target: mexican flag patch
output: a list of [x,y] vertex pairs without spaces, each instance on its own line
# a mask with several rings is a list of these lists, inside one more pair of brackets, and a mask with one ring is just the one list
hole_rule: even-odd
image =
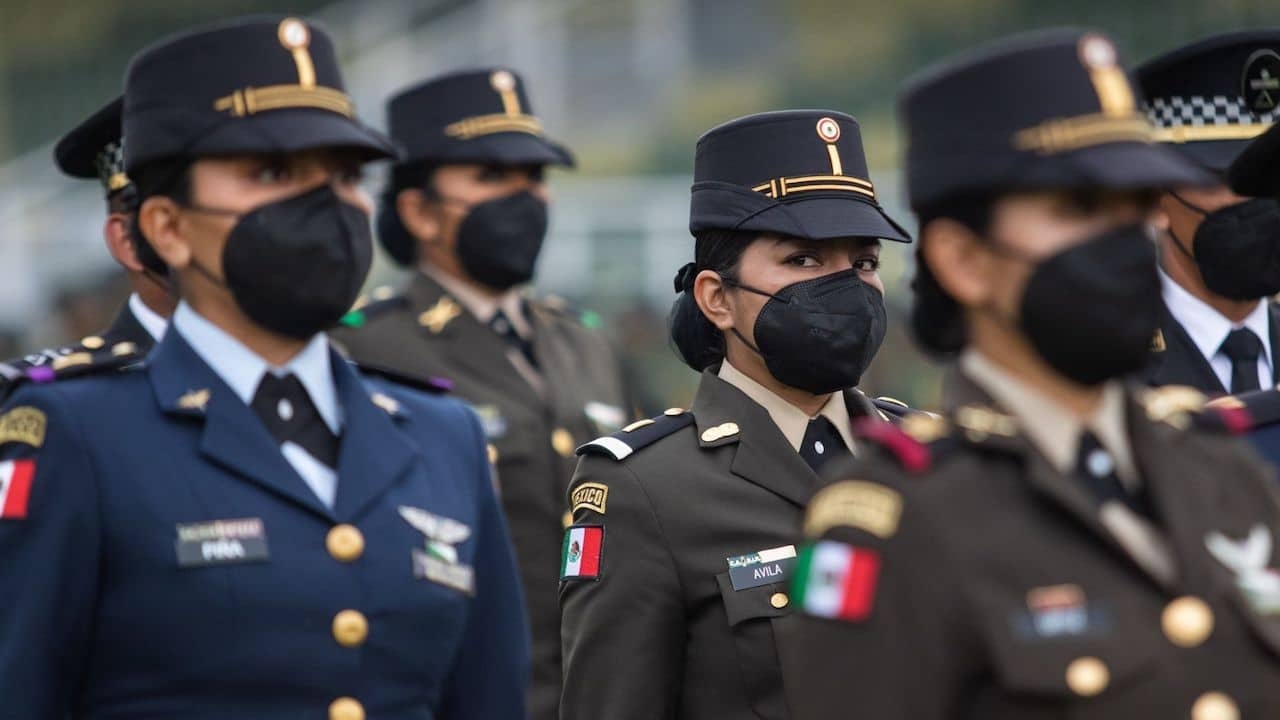
[[853,547],[842,543],[824,540],[805,547],[799,554],[792,597],[806,613],[821,617],[857,621],[866,619],[873,609],[875,592],[880,566],[880,554],[872,550]]
[[35,470],[35,459],[20,459],[0,462],[0,519],[22,519],[26,517],[30,492]]
[[596,579],[600,576],[604,527],[599,525],[574,525],[567,529],[562,551],[562,564],[561,579]]

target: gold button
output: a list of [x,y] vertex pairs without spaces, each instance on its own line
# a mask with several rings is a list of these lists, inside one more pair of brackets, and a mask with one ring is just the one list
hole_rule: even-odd
[[1202,599],[1192,596],[1183,596],[1172,601],[1164,609],[1161,620],[1163,632],[1174,645],[1185,648],[1192,648],[1200,645],[1206,641],[1213,631],[1215,619],[1212,610]]
[[121,357],[136,354],[138,349],[135,343],[129,342],[124,342],[118,343],[112,347],[112,354],[116,357]]
[[687,411],[685,409],[677,407],[672,407],[664,411],[664,415],[669,416],[678,416],[683,414]]
[[366,715],[363,706],[359,702],[352,698],[348,697],[342,697],[332,702],[329,708],[329,716],[330,720],[365,720]]
[[104,338],[90,335],[82,339],[80,344],[84,347],[90,350],[96,350],[102,348],[105,344]]
[[364,643],[368,634],[368,622],[363,614],[354,610],[343,610],[334,617],[332,628],[333,636],[338,643],[345,647],[357,647]]
[[499,450],[491,443],[486,446],[489,464],[497,464],[499,457]]
[[1109,684],[1110,677],[1108,668],[1102,661],[1094,657],[1083,657],[1071,662],[1066,671],[1066,681],[1070,689],[1078,695],[1085,697],[1095,696],[1105,690]]
[[563,428],[556,428],[551,436],[551,442],[554,450],[563,457],[569,457],[573,454],[574,448],[574,441],[570,432]]
[[1209,692],[1200,696],[1192,706],[1191,715],[1192,720],[1239,720],[1240,714],[1237,704],[1226,694],[1219,692]]
[[342,524],[332,528],[326,536],[326,547],[331,557],[342,562],[351,562],[357,559],[362,555],[364,548],[364,539],[362,533],[352,525]]
[[770,603],[774,608],[779,609],[785,608],[789,603],[789,597],[784,593],[779,592],[772,595],[770,599]]

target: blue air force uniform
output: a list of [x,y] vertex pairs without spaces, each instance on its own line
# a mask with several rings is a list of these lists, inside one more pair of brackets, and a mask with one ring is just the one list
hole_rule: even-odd
[[254,412],[186,338],[210,331],[183,305],[172,330],[144,365],[16,390],[0,423],[0,586],[0,716],[25,720],[182,718],[329,719],[522,718],[528,646],[520,590],[508,537],[491,483],[480,422],[460,402],[365,378],[323,347],[342,433],[329,506],[296,469]]

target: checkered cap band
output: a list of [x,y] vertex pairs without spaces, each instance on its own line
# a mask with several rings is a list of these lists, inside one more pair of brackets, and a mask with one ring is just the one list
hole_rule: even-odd
[[1233,125],[1269,125],[1280,119],[1280,107],[1263,114],[1255,113],[1249,109],[1243,97],[1212,96],[1208,98],[1201,96],[1153,98],[1146,103],[1145,108],[1148,118],[1157,128],[1169,128],[1179,126]]
[[124,176],[123,142],[115,142],[106,145],[96,158],[96,166],[99,178],[103,185],[109,190],[115,190],[120,188],[113,187],[113,180]]

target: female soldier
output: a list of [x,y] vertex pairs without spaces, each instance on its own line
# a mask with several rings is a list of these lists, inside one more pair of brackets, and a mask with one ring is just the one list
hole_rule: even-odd
[[322,332],[348,310],[370,266],[369,203],[357,185],[362,162],[391,155],[390,144],[355,121],[328,36],[298,19],[252,18],[204,28],[150,47],[132,62],[126,79],[124,125],[127,170],[140,188],[139,230],[168,266],[182,297],[168,332],[143,367],[49,384],[21,386],[3,416],[0,501],[0,694],[5,717],[39,720],[127,718],[329,718],[333,720],[452,718],[522,719],[527,659],[526,631],[512,552],[490,480],[480,422],[459,402],[363,379],[330,350]]
[[575,524],[566,531],[561,589],[565,677],[561,718],[581,718],[786,718],[781,678],[771,636],[790,611],[785,584],[795,557],[792,538],[823,461],[852,451],[851,421],[883,422],[875,406],[854,387],[878,349],[886,328],[879,268],[880,239],[909,242],[908,234],[882,212],[867,173],[857,123],[845,114],[820,111],[786,111],[744,117],[711,130],[698,141],[690,227],[696,239],[694,261],[679,271],[671,337],[687,364],[704,373],[691,410],[673,409],[586,445],[569,493]]
[[796,718],[866,717],[923,719],[1176,718],[1227,720],[1273,717],[1280,704],[1280,591],[1274,547],[1280,514],[1264,468],[1220,427],[1232,415],[1198,410],[1205,398],[1186,386],[1139,391],[1122,380],[1142,368],[1163,311],[1153,245],[1146,227],[1160,186],[1203,185],[1212,180],[1176,155],[1154,145],[1111,42],[1097,34],[1068,30],[1018,37],[924,75],[905,95],[909,193],[922,222],[915,330],[923,346],[940,353],[961,353],[947,418],[905,424],[907,435],[823,471],[834,482],[813,497],[804,529],[817,543],[802,550],[795,574],[797,619],[778,640],[790,706]]

